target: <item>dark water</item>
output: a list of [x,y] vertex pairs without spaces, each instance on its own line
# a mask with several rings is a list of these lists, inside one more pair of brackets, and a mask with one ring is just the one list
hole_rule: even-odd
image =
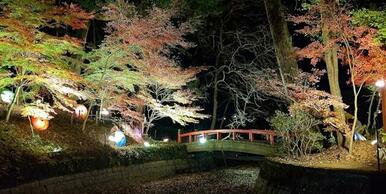
[[137,194],[203,194],[229,194],[233,193],[236,194],[251,193],[259,171],[258,167],[254,166],[239,166],[233,167],[212,170],[207,172],[200,172],[185,174],[180,174],[172,177],[146,183],[139,185],[134,185],[126,187],[117,188],[112,190],[105,191],[107,190],[94,191],[93,193],[114,193]]

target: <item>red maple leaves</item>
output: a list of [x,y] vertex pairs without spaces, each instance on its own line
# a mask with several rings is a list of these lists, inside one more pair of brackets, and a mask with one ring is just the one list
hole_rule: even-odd
[[[302,28],[295,31],[311,39],[311,43],[303,48],[297,48],[295,49],[297,57],[300,60],[307,58],[311,60],[311,65],[315,65],[323,58],[325,50],[335,47],[338,49],[338,57],[342,65],[352,65],[352,72],[356,85],[367,84],[371,84],[377,79],[386,77],[386,51],[382,44],[375,41],[377,30],[366,26],[360,26],[353,24],[352,19],[345,8],[335,8],[334,13],[328,17],[328,22],[322,24],[320,16],[322,8],[317,4],[310,8],[306,14],[298,16],[292,16],[288,19],[298,25],[302,26]],[[322,42],[322,25],[329,30],[329,40],[326,42]]]

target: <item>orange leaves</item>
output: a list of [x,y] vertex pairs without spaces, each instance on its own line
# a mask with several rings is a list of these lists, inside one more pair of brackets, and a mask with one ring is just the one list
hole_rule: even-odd
[[[110,4],[104,8],[104,15],[110,20],[107,24],[106,33],[108,34],[100,48],[105,50],[103,53],[110,55],[118,50],[121,54],[114,59],[115,64],[122,64],[121,69],[128,68],[127,72],[138,76],[134,84],[137,88],[129,93],[122,91],[117,92],[113,98],[115,103],[110,107],[118,110],[125,118],[129,118],[146,123],[149,128],[153,121],[164,117],[168,117],[177,122],[184,124],[192,122],[197,122],[197,119],[206,117],[198,112],[202,109],[193,106],[192,101],[196,99],[193,95],[191,96],[181,92],[183,88],[188,82],[193,80],[195,76],[202,69],[196,68],[182,68],[174,57],[170,49],[174,47],[185,48],[193,46],[191,43],[185,41],[183,35],[191,31],[191,27],[187,24],[172,23],[173,10],[163,10],[155,8],[145,16],[137,14],[131,5],[122,0],[118,0],[114,4]],[[147,120],[141,120],[143,115],[135,111],[135,109],[146,105]],[[122,95],[117,99],[114,97],[118,95]],[[102,59],[108,57],[99,57]]]
[[63,6],[55,7],[51,10],[46,13],[47,18],[51,19],[55,21],[56,25],[64,25],[71,26],[74,30],[83,29],[87,28],[87,23],[90,19],[94,18],[94,15],[80,8],[80,6],[73,4],[69,4],[65,3]]
[[[316,65],[323,56],[325,51],[328,49],[335,48],[338,50],[338,57],[342,65],[349,65],[352,72],[348,72],[353,76],[356,85],[367,84],[371,84],[377,79],[386,77],[386,52],[384,47],[376,42],[375,43],[376,30],[370,27],[354,25],[350,16],[345,8],[335,7],[322,8],[319,4],[315,4],[310,10],[303,15],[299,16],[291,16],[289,20],[296,24],[300,24],[304,26],[296,32],[313,38],[311,43],[305,47],[295,51],[299,60],[306,58],[311,59],[311,64]],[[329,32],[328,38],[323,36],[322,37],[320,25]],[[320,18],[320,14],[325,14],[324,18]]]
[[315,66],[319,61],[320,58],[322,58],[324,50],[324,49],[323,45],[319,42],[317,41],[313,41],[315,42],[312,42],[308,45],[305,47],[301,49],[297,48],[295,50],[298,60],[303,60],[301,59],[307,58],[311,59],[311,64]]

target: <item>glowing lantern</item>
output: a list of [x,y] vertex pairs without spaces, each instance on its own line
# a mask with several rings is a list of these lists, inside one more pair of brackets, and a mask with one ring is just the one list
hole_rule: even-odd
[[0,94],[0,96],[2,101],[8,104],[10,104],[12,101],[14,97],[14,93],[12,91],[6,90],[4,91]]
[[31,120],[33,128],[37,130],[42,130],[40,131],[46,130],[49,126],[49,120],[40,118],[32,117]]
[[86,119],[87,115],[87,111],[88,111],[86,107],[83,105],[79,105],[75,108],[75,112],[74,110],[76,116],[81,119],[83,120]]

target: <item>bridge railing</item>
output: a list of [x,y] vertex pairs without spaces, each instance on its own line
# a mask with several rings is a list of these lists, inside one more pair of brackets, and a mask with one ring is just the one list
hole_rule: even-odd
[[276,134],[273,130],[269,130],[247,129],[215,129],[213,130],[203,130],[184,133],[181,133],[179,129],[178,132],[178,137],[177,141],[181,143],[183,139],[184,138],[188,138],[189,143],[197,141],[197,137],[200,136],[205,137],[205,138],[212,135],[216,135],[216,140],[221,140],[224,134],[230,135],[231,140],[236,140],[237,135],[242,134],[248,134],[248,140],[252,143],[255,139],[254,135],[261,135],[265,136],[265,141],[272,145],[274,144],[274,139],[276,135]]

